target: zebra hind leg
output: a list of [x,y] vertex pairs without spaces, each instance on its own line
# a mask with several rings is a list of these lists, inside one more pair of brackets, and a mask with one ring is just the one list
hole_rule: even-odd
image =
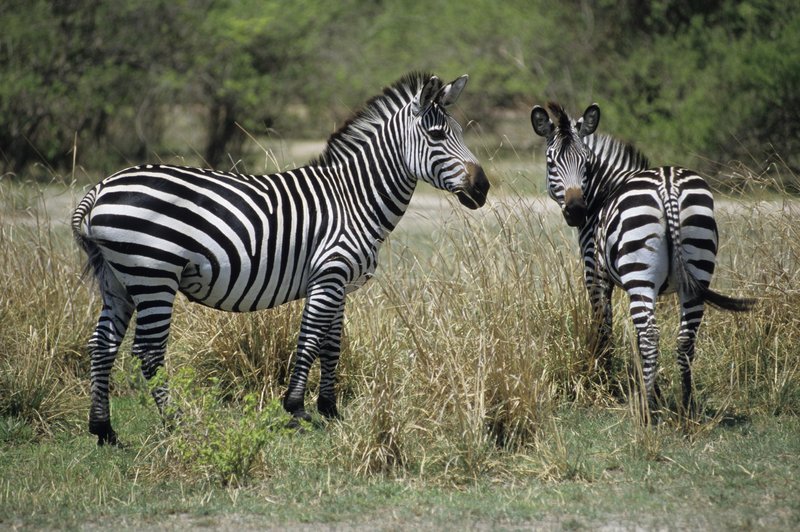
[[645,422],[654,422],[654,415],[658,409],[660,394],[657,384],[659,345],[659,331],[656,323],[654,311],[655,300],[646,296],[631,297],[631,313],[636,330],[638,350],[642,361],[642,374],[644,386],[643,416]]
[[125,296],[116,295],[125,291],[114,291],[106,287],[101,287],[103,307],[95,330],[88,344],[91,362],[90,380],[91,384],[91,405],[88,424],[90,433],[97,436],[99,447],[107,444],[116,446],[120,445],[110,420],[109,395],[109,383],[112,368],[121,343],[127,330],[133,311],[133,303]]
[[677,343],[677,360],[680,368],[682,380],[682,410],[684,415],[693,418],[696,413],[696,406],[693,393],[692,364],[694,358],[697,332],[704,314],[704,303],[702,299],[696,299],[681,300],[681,315],[680,326]]

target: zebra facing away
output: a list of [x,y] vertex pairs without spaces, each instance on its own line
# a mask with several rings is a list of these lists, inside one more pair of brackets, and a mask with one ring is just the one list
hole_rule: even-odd
[[713,212],[713,198],[705,180],[690,170],[668,166],[650,169],[647,159],[631,146],[604,135],[593,135],[601,117],[597,104],[590,105],[579,120],[573,121],[559,104],[551,103],[547,105],[553,120],[544,108],[535,105],[531,113],[531,123],[536,134],[546,138],[547,189],[551,198],[557,202],[568,225],[579,228],[579,241],[584,263],[584,276],[597,329],[592,346],[597,360],[602,361],[608,371],[612,317],[611,296],[614,285],[622,287],[629,296],[629,309],[636,331],[648,407],[655,407],[659,333],[654,314],[657,295],[677,291],[680,305],[680,323],[677,344],[677,355],[682,377],[682,406],[685,413],[693,411],[691,367],[694,355],[696,335],[703,317],[705,303],[730,311],[747,311],[753,306],[754,300],[730,298],[713,291],[709,286],[714,269],[718,234]]
[[[469,78],[465,75],[445,85],[434,75],[411,72],[368,102],[362,110],[331,136],[321,156],[305,167],[274,174],[257,176],[178,166],[146,165],[126,169],[102,180],[83,197],[72,217],[72,229],[99,284],[103,307],[89,346],[91,361],[91,405],[88,430],[98,437],[98,445],[118,443],[109,416],[109,373],[134,311],[136,320],[132,351],[149,381],[163,365],[175,297],[179,291],[192,301],[217,309],[240,312],[269,308],[305,297],[293,372],[282,405],[297,419],[308,419],[303,402],[310,367],[319,356],[321,372],[317,411],[329,418],[338,416],[334,386],[341,340],[345,295],[363,285],[374,274],[380,245],[402,218],[419,179],[454,194],[464,206],[474,210],[484,205],[490,185],[481,166],[463,142],[461,126],[447,111],[455,103]],[[168,398],[167,385],[155,386],[152,393],[162,416]]]

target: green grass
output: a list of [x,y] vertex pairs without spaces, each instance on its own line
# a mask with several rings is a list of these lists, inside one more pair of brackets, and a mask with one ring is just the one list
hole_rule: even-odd
[[[287,432],[274,401],[284,392],[303,302],[249,315],[219,313],[178,299],[167,361],[175,401],[185,414],[175,430],[165,431],[125,343],[115,366],[112,417],[125,449],[98,448],[87,433],[88,365],[85,346],[100,306],[92,286],[80,280],[82,258],[69,237],[66,211],[55,208],[72,192],[47,188],[1,188],[0,235],[0,527],[76,528],[86,524],[137,527],[330,525],[439,528],[541,526],[560,529],[623,528],[797,529],[800,524],[800,461],[800,246],[796,226],[797,204],[787,195],[759,203],[734,195],[719,212],[721,244],[714,286],[725,293],[759,297],[755,311],[741,316],[709,309],[699,337],[695,374],[702,417],[693,423],[667,411],[657,427],[641,427],[628,382],[635,369],[632,331],[623,294],[615,294],[614,377],[623,392],[620,398],[595,378],[585,344],[591,328],[574,234],[542,200],[515,190],[513,170],[496,169],[504,184],[484,209],[470,213],[451,201],[406,218],[384,246],[375,280],[349,297],[338,389],[344,420]],[[673,352],[678,318],[674,297],[659,303],[658,318],[662,334],[661,385],[669,406],[681,396]],[[317,375],[313,371],[308,402],[315,400]]]
[[46,441],[5,444],[0,455],[0,524],[66,528],[84,525],[157,526],[172,522],[212,526],[237,521],[274,526],[308,523],[366,525],[379,527],[419,525],[442,527],[553,524],[558,528],[594,528],[599,526],[725,529],[738,528],[792,529],[800,525],[800,500],[795,496],[800,485],[800,423],[796,417],[723,418],[694,439],[671,426],[658,427],[646,436],[617,410],[588,407],[564,407],[558,411],[550,431],[542,436],[539,452],[498,453],[496,460],[515,470],[514,474],[488,475],[468,483],[432,482],[419,472],[407,471],[399,475],[360,477],[333,462],[327,454],[335,430],[312,430],[302,434],[282,434],[263,449],[267,465],[243,487],[223,487],[211,481],[164,473],[174,466],[163,451],[167,439],[151,407],[125,397],[113,401],[122,435],[129,445],[124,449],[97,448],[89,437],[64,432]]

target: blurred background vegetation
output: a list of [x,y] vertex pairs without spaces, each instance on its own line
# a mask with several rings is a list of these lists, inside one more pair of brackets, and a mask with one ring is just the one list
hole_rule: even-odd
[[257,0],[0,0],[0,171],[8,177],[52,176],[78,165],[99,176],[123,165],[178,157],[193,163],[224,167],[241,158],[247,138],[325,139],[365,100],[409,70],[430,70],[447,79],[469,72],[472,80],[459,105],[474,132],[524,153],[535,143],[527,118],[531,105],[556,98],[578,115],[593,100],[603,109],[602,130],[635,142],[657,164],[686,164],[710,173],[742,163],[755,172],[767,171],[778,160],[796,173],[800,165],[800,13],[790,0],[564,0],[387,1]]

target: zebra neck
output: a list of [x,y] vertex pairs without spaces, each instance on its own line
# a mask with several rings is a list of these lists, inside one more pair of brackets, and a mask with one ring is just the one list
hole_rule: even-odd
[[356,222],[366,228],[377,239],[384,239],[396,227],[409,205],[417,180],[410,172],[401,151],[401,144],[411,118],[408,103],[396,108],[397,102],[391,99],[380,98],[371,104],[354,119],[331,137],[322,155],[314,163],[331,168],[338,177],[337,182],[341,183],[342,196]]
[[[386,150],[378,155],[376,149],[360,149],[357,154],[342,160],[336,167],[334,171],[339,177],[342,193],[351,215],[378,240],[384,240],[394,229],[405,214],[418,181],[409,173],[398,154],[393,155]],[[368,154],[374,154],[371,158]]]
[[584,195],[590,213],[595,212],[606,202],[612,192],[618,185],[621,181],[618,174],[612,172],[609,166],[604,164],[596,157],[591,157],[587,165],[587,169],[589,185]]
[[589,186],[584,198],[590,211],[596,212],[631,174],[648,168],[650,164],[648,160],[644,155],[631,145],[606,135],[589,135],[583,139],[589,150],[589,155],[587,161],[587,171]]

